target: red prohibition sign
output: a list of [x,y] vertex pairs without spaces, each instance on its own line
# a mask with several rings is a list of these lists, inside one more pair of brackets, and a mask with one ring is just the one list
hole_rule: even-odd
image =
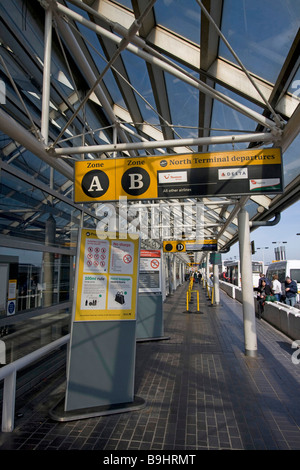
[[132,256],[130,254],[126,254],[125,256],[124,254],[123,260],[126,264],[130,263],[132,260]]
[[153,269],[154,267],[154,269],[159,267],[159,261],[155,259],[153,260],[151,260],[150,264]]

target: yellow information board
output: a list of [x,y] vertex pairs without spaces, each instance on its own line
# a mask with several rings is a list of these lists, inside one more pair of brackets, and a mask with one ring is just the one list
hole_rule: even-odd
[[269,149],[251,149],[226,152],[185,154],[148,157],[122,158],[97,160],[85,160],[75,162],[75,202],[113,201],[125,196],[132,200],[200,196],[256,194],[270,194],[282,192],[282,161],[280,148],[271,148]]
[[100,233],[96,230],[82,229],[81,232],[78,264],[76,278],[75,301],[75,312],[74,321],[124,320],[136,320],[136,299],[138,287],[139,247],[140,241],[138,237],[124,238],[124,233],[120,239],[118,235],[107,232]]

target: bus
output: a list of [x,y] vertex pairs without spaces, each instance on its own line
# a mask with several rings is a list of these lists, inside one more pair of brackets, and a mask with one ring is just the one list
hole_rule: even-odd
[[270,264],[267,269],[266,276],[271,282],[274,274],[277,274],[279,282],[284,283],[287,276],[288,276],[297,283],[297,288],[298,292],[297,297],[297,301],[299,301],[300,287],[300,260],[278,260],[280,261],[275,261]]
[[[240,260],[229,262],[225,262],[226,274],[227,278],[227,282],[231,283],[241,288],[241,279]],[[253,284],[253,288],[257,288],[259,283],[260,274],[264,273],[264,265],[262,261],[252,261]]]

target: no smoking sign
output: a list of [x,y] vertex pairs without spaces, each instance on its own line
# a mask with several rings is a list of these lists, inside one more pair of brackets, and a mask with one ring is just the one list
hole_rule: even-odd
[[132,259],[132,256],[130,254],[126,254],[125,256],[124,254],[123,261],[127,264],[131,263]]
[[155,259],[151,260],[150,264],[153,269],[155,269],[159,268],[159,260]]

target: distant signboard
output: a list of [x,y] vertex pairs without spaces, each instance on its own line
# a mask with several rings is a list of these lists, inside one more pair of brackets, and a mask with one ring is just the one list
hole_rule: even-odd
[[159,250],[149,250],[142,249],[140,252],[140,257],[139,280],[139,292],[160,293],[162,289],[161,284],[161,270],[162,266],[161,251]]
[[200,153],[146,157],[124,158],[96,160],[85,160],[75,162],[75,202],[113,201],[125,196],[130,200],[192,197],[264,194],[274,194],[283,192],[281,148],[269,148],[210,153]]
[[203,239],[201,240],[188,240],[166,241],[163,242],[163,251],[168,253],[173,252],[178,252],[201,251],[217,251],[217,239]]

